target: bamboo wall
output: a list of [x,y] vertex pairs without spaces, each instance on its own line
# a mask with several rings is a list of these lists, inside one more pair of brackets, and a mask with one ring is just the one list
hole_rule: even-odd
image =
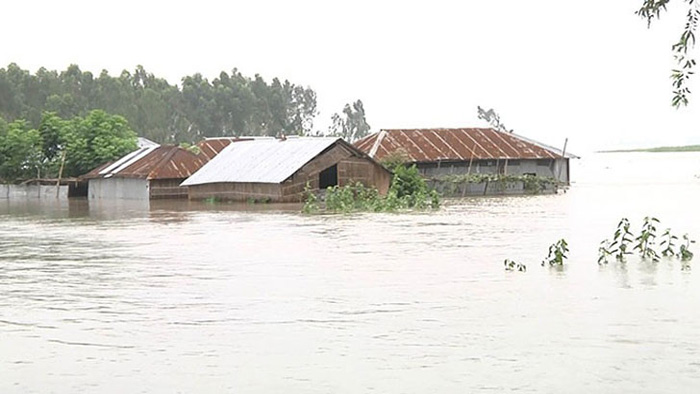
[[252,199],[275,201],[280,201],[281,197],[281,188],[280,184],[257,183],[213,183],[211,184],[194,185],[188,187],[188,195],[191,200],[202,200],[212,198],[219,200],[238,201],[245,201]]
[[150,199],[177,199],[188,198],[187,187],[181,187],[180,184],[186,179],[152,179],[150,182],[149,194],[150,192]]

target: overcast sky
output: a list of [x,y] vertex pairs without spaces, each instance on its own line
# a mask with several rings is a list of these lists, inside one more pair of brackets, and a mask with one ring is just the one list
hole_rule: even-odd
[[673,64],[669,46],[677,40],[684,23],[684,2],[674,0],[669,13],[650,29],[634,13],[643,0],[592,0],[580,2],[558,0],[370,1],[259,0],[246,2],[201,0],[188,2],[25,0],[4,3],[0,28],[0,68],[14,62],[33,73],[42,66],[63,71],[71,62],[96,74],[105,69],[115,76],[123,69],[133,70],[137,64],[175,84],[182,76],[199,72],[209,79],[236,67],[248,77],[258,73],[267,80],[276,77],[313,88],[317,92],[320,112],[315,126],[325,129],[333,112],[340,111],[345,103],[362,98],[373,132],[383,128],[454,127],[485,126],[476,116],[476,105],[498,110],[506,126],[523,135],[558,146],[569,136],[570,150],[576,153],[608,148],[700,143],[700,91],[692,98],[691,106],[680,110],[671,109],[670,70]]

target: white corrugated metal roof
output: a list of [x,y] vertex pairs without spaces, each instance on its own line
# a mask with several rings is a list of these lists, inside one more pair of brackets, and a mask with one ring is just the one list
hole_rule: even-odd
[[211,183],[239,182],[244,183],[281,183],[292,175],[319,154],[341,138],[315,137],[299,137],[299,138],[242,141],[231,144],[194,174],[182,183],[182,186],[187,186]]
[[157,148],[160,145],[153,145],[155,146],[144,147],[130,153],[126,155],[110,165],[99,172],[100,175],[104,175],[105,178],[109,178],[130,165],[144,157]]
[[143,148],[155,146],[159,146],[159,144],[146,138],[142,137],[138,137],[138,141],[137,143],[139,148]]

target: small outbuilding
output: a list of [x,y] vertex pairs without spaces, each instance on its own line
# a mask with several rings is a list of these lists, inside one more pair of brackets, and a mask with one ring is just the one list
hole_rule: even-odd
[[376,160],[384,160],[394,156],[416,166],[423,175],[430,178],[445,175],[475,173],[519,175],[534,175],[554,178],[566,184],[570,182],[569,159],[578,157],[548,145],[508,132],[503,132],[488,128],[440,128],[436,129],[394,129],[382,130],[357,141],[354,146]]
[[362,152],[340,138],[316,137],[289,137],[285,138],[242,140],[230,144],[181,185],[188,187],[189,199],[198,200],[210,198],[233,201],[261,200],[273,202],[302,202],[306,185],[314,192],[332,186],[341,186],[357,182],[377,189],[380,194],[387,194],[391,180],[392,173]]
[[141,200],[179,198],[187,198],[187,189],[179,186],[183,181],[198,170],[206,162],[201,157],[185,149],[175,146],[168,146],[150,145],[139,149],[113,162],[100,167],[81,177],[88,180],[88,199],[118,199]]

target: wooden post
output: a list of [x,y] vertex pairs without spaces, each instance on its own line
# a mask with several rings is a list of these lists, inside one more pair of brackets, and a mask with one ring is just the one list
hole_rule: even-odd
[[63,172],[66,155],[66,151],[64,149],[63,153],[60,167],[56,186],[56,197],[58,200],[59,196],[60,188],[60,183],[62,176],[62,172]]
[[557,181],[561,181],[561,173],[563,164],[565,161],[566,150],[568,141],[568,136],[565,140],[564,146],[562,152],[562,163],[559,167],[558,170]]

